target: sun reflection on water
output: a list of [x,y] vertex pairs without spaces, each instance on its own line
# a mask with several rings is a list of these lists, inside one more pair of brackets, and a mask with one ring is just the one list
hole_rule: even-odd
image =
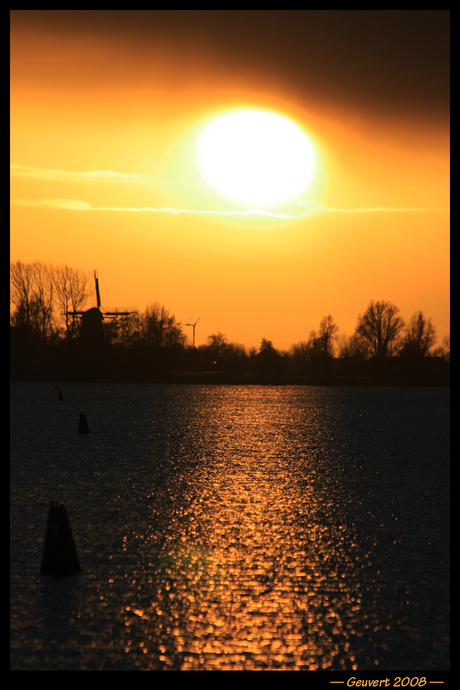
[[[187,670],[203,668],[224,670],[284,668],[314,669],[329,668],[335,655],[343,653],[347,635],[353,632],[352,619],[358,612],[360,599],[353,590],[351,580],[353,549],[344,548],[346,526],[325,524],[317,519],[324,511],[325,496],[314,483],[314,451],[305,454],[303,433],[293,456],[293,442],[299,421],[295,409],[289,420],[277,406],[260,411],[249,390],[246,403],[241,389],[234,406],[214,407],[212,420],[207,419],[207,428],[212,430],[213,457],[200,460],[199,483],[192,509],[180,528],[180,538],[164,548],[156,565],[159,587],[155,615],[160,622],[161,660],[172,667]],[[347,653],[347,668],[353,668],[353,655]],[[316,425],[315,418],[302,420],[303,425]],[[286,455],[287,435],[291,454]]]

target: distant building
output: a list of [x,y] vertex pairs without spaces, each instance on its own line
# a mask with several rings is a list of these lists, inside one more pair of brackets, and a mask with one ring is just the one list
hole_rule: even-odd
[[105,342],[104,332],[102,322],[104,317],[99,308],[95,307],[82,313],[81,321],[80,340],[81,347],[86,350],[99,350],[104,346]]

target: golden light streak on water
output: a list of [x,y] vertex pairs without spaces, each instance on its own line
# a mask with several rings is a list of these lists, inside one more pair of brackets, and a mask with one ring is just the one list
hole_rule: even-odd
[[168,636],[168,644],[163,645],[162,662],[176,669],[178,656],[183,658],[181,670],[213,669],[217,670],[280,669],[328,669],[339,650],[338,640],[348,633],[341,618],[343,606],[357,616],[360,605],[344,575],[352,566],[350,554],[340,549],[342,525],[331,532],[330,527],[314,520],[315,514],[324,502],[324,496],[290,466],[285,457],[285,435],[290,426],[276,408],[264,416],[251,398],[246,405],[239,395],[230,415],[226,410],[224,420],[216,409],[210,427],[219,431],[214,440],[214,462],[202,473],[198,495],[180,530],[180,539],[164,549],[161,560],[162,581],[169,583],[159,589],[159,600],[154,611],[157,617],[166,620],[157,633]]

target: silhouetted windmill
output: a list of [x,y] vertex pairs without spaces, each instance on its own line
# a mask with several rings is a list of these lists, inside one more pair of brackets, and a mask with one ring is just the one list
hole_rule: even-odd
[[88,344],[93,346],[104,341],[104,335],[102,327],[102,319],[109,318],[113,320],[119,317],[128,316],[135,314],[137,310],[129,311],[102,311],[98,276],[95,269],[94,274],[96,297],[97,306],[84,311],[72,311],[64,312],[67,316],[80,317],[82,322],[81,327],[80,339]]

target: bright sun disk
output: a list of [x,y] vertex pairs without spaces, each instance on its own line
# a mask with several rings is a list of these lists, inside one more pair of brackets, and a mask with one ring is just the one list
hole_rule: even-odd
[[204,130],[198,142],[198,155],[203,172],[210,183],[221,192],[228,196],[240,201],[253,204],[271,204],[283,202],[297,195],[305,189],[312,179],[315,167],[315,152],[312,144],[300,128],[287,118],[271,112],[254,110],[242,110],[225,114],[213,120]]

